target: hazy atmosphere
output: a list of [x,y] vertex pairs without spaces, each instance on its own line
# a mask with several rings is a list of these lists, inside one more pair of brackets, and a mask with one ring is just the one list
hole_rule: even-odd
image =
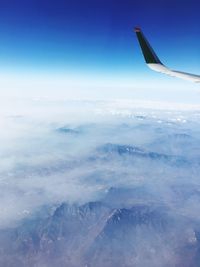
[[114,101],[67,101],[29,100],[14,102],[12,111],[1,111],[1,169],[0,239],[1,255],[0,266],[16,266],[16,260],[20,266],[150,266],[199,266],[200,228],[200,190],[199,173],[200,169],[199,140],[200,129],[199,120],[200,114],[198,105],[160,105],[154,102]]

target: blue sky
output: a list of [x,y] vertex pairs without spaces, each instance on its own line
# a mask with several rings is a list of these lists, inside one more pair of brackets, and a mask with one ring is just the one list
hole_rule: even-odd
[[142,0],[138,1],[132,0],[75,0],[71,1],[65,0],[28,0],[2,0],[0,4],[0,68],[2,73],[20,77],[25,76],[29,79],[29,75],[35,75],[33,79],[37,79],[37,75],[45,73],[43,80],[58,75],[69,78],[69,80],[79,80],[79,85],[81,79],[93,84],[97,83],[103,79],[113,85],[118,84],[123,85],[125,81],[131,86],[149,84],[153,87],[176,84],[185,85],[185,81],[178,81],[152,72],[146,68],[136,39],[132,30],[135,25],[141,26],[145,34],[163,62],[173,68],[196,73],[200,73],[200,41],[199,12],[200,4],[198,0],[157,0],[150,1]]

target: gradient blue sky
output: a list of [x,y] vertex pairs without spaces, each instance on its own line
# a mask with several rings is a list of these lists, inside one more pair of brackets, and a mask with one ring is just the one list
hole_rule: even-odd
[[173,68],[195,73],[200,73],[200,19],[199,15],[200,5],[199,0],[156,0],[150,1],[142,0],[138,1],[132,0],[56,0],[0,0],[0,69],[4,79],[4,86],[6,86],[6,77],[8,73],[8,80],[13,75],[16,83],[22,81],[24,76],[28,81],[31,74],[32,80],[38,79],[38,81],[52,79],[55,74],[55,81],[60,80],[60,77],[66,77],[70,80],[76,80],[79,85],[86,78],[85,86],[89,83],[102,85],[102,78],[108,85],[113,83],[122,85],[126,81],[129,86],[133,84],[138,86],[149,85],[153,87],[164,85],[180,84],[182,86],[188,83],[154,73],[146,68],[136,39],[132,30],[135,25],[141,26],[145,34],[163,62]]

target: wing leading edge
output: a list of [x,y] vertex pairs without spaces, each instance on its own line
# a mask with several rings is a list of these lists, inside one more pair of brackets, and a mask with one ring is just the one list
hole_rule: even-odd
[[140,28],[136,27],[135,30],[141,49],[147,65],[148,65],[149,68],[155,71],[163,73],[171,76],[180,78],[194,82],[200,82],[200,75],[197,75],[179,71],[173,70],[170,69],[163,64],[158,57],[149,43],[143,34]]

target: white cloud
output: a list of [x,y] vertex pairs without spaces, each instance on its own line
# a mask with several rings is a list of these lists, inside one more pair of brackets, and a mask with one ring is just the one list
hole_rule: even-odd
[[[175,199],[170,187],[182,184],[200,186],[198,179],[199,166],[196,162],[199,157],[199,152],[197,148],[199,141],[199,117],[198,106],[191,105],[177,106],[159,103],[135,101],[73,101],[42,99],[37,100],[26,99],[4,103],[6,108],[1,108],[1,131],[0,135],[1,147],[0,188],[1,194],[0,213],[1,223],[0,227],[4,227],[28,216],[43,205],[65,201],[82,202],[99,198],[108,188],[121,186],[132,187],[140,185],[146,185],[155,197],[172,205]],[[148,151],[183,157],[192,164],[178,167],[170,163],[143,158],[122,157],[114,154],[105,161],[101,158],[97,148],[109,143],[136,146]],[[194,199],[181,206],[181,210],[189,211],[189,204],[198,206],[198,199]],[[68,127],[76,132],[60,131]],[[172,111],[176,106],[179,111]],[[91,157],[98,157],[91,161]]]

